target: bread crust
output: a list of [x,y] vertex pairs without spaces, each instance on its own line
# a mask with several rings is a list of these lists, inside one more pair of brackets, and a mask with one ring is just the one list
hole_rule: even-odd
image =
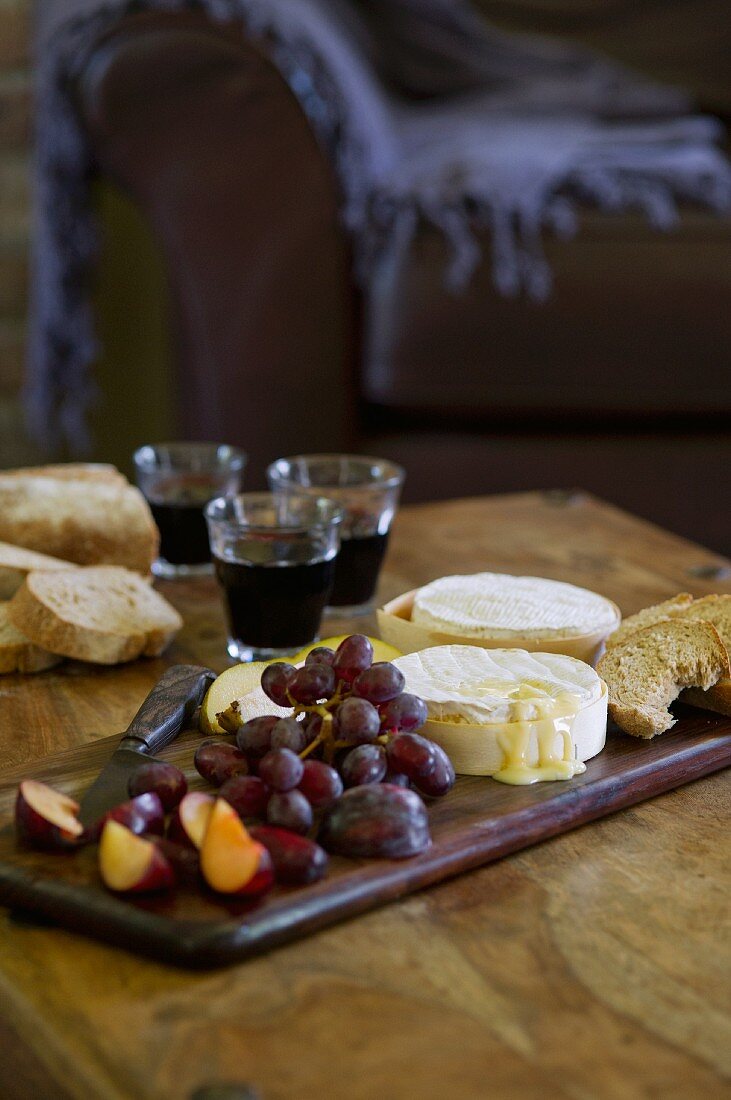
[[637,631],[653,624],[672,617],[690,607],[693,602],[693,596],[689,593],[680,593],[672,598],[644,609],[622,620],[620,626],[607,638],[606,647],[608,649],[627,640],[629,636]]
[[682,701],[694,706],[726,715],[731,717],[731,678],[723,677],[718,683],[704,691],[698,688],[687,689],[681,694]]
[[[31,573],[8,604],[8,615],[11,622],[36,645],[70,658],[108,665],[129,661],[141,656],[158,656],[164,651],[182,625],[182,618],[163,597],[132,572],[119,567],[101,566],[48,573]],[[103,625],[92,620],[103,619]]]
[[3,477],[49,477],[58,480],[83,480],[122,485],[128,484],[127,478],[112,464],[102,463],[66,463],[32,467],[24,467],[1,471]]
[[0,674],[21,673],[36,673],[52,667],[62,661],[61,657],[36,646],[26,638],[10,623],[6,604],[0,604]]

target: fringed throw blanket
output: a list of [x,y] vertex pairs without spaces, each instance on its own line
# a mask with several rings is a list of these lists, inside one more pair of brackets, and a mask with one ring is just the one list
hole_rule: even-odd
[[422,218],[441,228],[453,247],[446,280],[453,289],[464,285],[481,256],[473,231],[479,225],[491,228],[493,281],[503,294],[546,298],[552,282],[540,241],[545,230],[569,236],[575,229],[574,205],[584,200],[609,211],[639,206],[656,228],[668,228],[676,218],[676,200],[688,199],[721,209],[731,197],[731,173],[714,144],[720,131],[713,120],[692,115],[682,92],[650,83],[579,48],[537,38],[503,34],[481,19],[466,0],[130,0],[46,0],[39,6],[36,231],[27,399],[34,434],[55,446],[63,440],[77,453],[88,445],[85,414],[94,392],[89,370],[96,350],[87,287],[96,244],[87,183],[94,163],[76,116],[70,91],[97,37],[126,11],[201,8],[215,21],[241,20],[242,32],[257,37],[294,91],[339,173],[344,197],[342,218],[354,241],[358,277],[366,288],[396,249],[404,249]]

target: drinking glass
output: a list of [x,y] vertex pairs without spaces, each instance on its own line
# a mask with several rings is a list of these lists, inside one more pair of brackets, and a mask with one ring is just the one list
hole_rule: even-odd
[[238,448],[218,444],[182,442],[141,446],[134,455],[137,483],[147,500],[160,533],[160,552],[151,570],[159,577],[171,578],[212,572],[211,554],[204,512],[205,505],[214,498],[239,492],[247,456]]
[[321,493],[338,502],[344,510],[340,550],[335,566],[335,576],[329,607],[341,615],[365,614],[372,609],[378,577],[386,550],[391,523],[396,510],[405,474],[401,467],[385,459],[345,454],[314,454],[279,458],[267,470],[271,489],[278,493],[296,488],[309,493]]
[[316,639],[324,609],[332,588],[343,510],[332,500],[299,492],[276,493],[254,492],[211,501],[205,511],[216,574],[223,591],[228,624],[228,653],[239,661],[264,660],[291,655]]

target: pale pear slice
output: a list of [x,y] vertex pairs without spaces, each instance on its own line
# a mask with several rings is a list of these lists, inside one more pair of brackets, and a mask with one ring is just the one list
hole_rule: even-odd
[[225,729],[220,723],[217,716],[230,710],[232,704],[236,702],[241,724],[250,718],[266,714],[289,715],[292,710],[280,707],[270,701],[261,688],[261,675],[269,662],[253,662],[234,665],[219,675],[207,692],[201,707],[199,726],[202,733],[220,735],[227,732],[234,732],[233,728]]

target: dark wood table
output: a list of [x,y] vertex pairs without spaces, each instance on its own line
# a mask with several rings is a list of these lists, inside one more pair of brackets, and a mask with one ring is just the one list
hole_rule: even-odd
[[[166,1099],[241,1096],[247,1083],[265,1100],[461,1098],[674,1098],[731,1096],[728,951],[728,854],[729,785],[727,772],[692,784],[236,967],[204,974],[184,973],[59,930],[17,921],[0,910],[0,1098]],[[731,590],[729,561],[577,492],[517,495],[405,508],[397,518],[381,587],[383,600],[447,572],[489,570],[544,575],[585,585],[611,597],[626,614],[682,590],[699,594]],[[166,658],[103,671],[69,665],[32,678],[3,677],[0,683],[0,743],[7,766],[32,763],[45,754],[121,731],[167,663],[187,659],[225,668],[223,619],[212,580],[160,585],[185,617],[185,628]],[[330,620],[324,632],[374,628],[373,620]],[[210,1092],[221,1083],[240,1086],[239,1091]]]

